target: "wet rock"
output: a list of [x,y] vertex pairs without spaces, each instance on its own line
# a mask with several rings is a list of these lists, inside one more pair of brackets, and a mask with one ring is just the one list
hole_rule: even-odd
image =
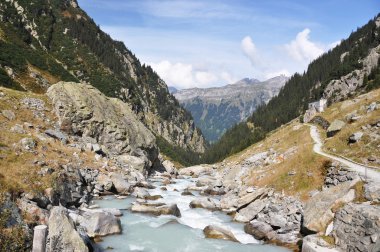
[[177,217],[181,217],[181,213],[176,204],[168,205],[154,205],[136,203],[132,205],[131,210],[132,212],[136,212],[152,214],[157,216],[162,215],[173,215]]
[[227,240],[237,242],[239,242],[235,237],[231,231],[230,233],[230,231],[220,227],[212,225],[208,225],[210,226],[206,226],[203,231],[206,237],[206,238],[217,239]]
[[273,240],[276,235],[272,227],[268,224],[264,222],[254,220],[248,223],[244,226],[244,231],[247,233],[252,235],[255,239],[260,240]]
[[356,204],[350,203],[346,205],[336,213],[334,221],[334,228],[332,234],[335,239],[336,245],[345,251],[380,251],[374,249],[379,248],[380,220],[380,205],[371,205],[363,203],[361,204]]
[[50,213],[49,222],[49,230],[48,237],[47,252],[68,251],[84,252],[88,252],[89,250],[80,235],[77,231],[73,222],[68,215],[68,211],[63,207],[53,207]]
[[2,110],[1,115],[2,113],[3,117],[5,117],[7,120],[12,121],[16,119],[16,116],[14,112],[10,110]]
[[183,196],[193,196],[195,195],[191,192],[189,191],[185,191],[180,194]]
[[217,205],[212,199],[208,198],[200,198],[198,199],[192,200],[189,205],[190,205],[191,208],[202,208],[214,211],[219,209]]
[[70,214],[70,216],[73,216],[74,221],[80,225],[80,226],[84,227],[89,237],[104,236],[113,234],[117,234],[121,233],[121,225],[119,219],[109,212],[102,211],[96,212],[92,211],[92,212],[87,211],[78,215],[74,214]]

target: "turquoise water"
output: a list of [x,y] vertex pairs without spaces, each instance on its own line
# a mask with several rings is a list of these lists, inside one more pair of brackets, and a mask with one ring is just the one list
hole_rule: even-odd
[[[253,251],[278,252],[289,251],[284,248],[261,244],[250,235],[246,234],[243,229],[243,224],[232,222],[231,217],[219,211],[214,212],[203,209],[191,209],[188,204],[199,195],[191,196],[182,196],[181,192],[190,185],[196,184],[193,179],[177,179],[175,184],[166,185],[167,191],[160,190],[161,185],[159,181],[152,183],[158,188],[149,190],[150,195],[156,195],[160,194],[163,198],[154,202],[176,203],[181,212],[182,217],[178,218],[173,216],[155,216],[133,213],[128,210],[123,210],[123,215],[121,218],[123,233],[119,235],[115,235],[104,237],[100,245],[103,249],[112,248],[109,251],[119,252],[124,251],[169,252],[195,251],[199,252],[218,251]],[[221,240],[209,239],[204,238],[203,228],[211,224],[222,227],[231,231],[241,243]],[[111,196],[92,202],[103,208],[109,208],[128,209],[135,200],[132,196],[121,200]]]

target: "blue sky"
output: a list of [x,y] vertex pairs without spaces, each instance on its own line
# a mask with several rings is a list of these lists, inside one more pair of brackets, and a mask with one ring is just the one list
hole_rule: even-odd
[[151,65],[169,85],[181,88],[220,86],[234,82],[245,77],[256,78],[263,80],[281,74],[288,75],[305,70],[309,62],[347,37],[350,33],[366,23],[380,11],[380,0],[292,0],[152,0],[78,0],[79,4],[95,21],[101,28],[115,39],[124,41],[127,47],[144,63]]

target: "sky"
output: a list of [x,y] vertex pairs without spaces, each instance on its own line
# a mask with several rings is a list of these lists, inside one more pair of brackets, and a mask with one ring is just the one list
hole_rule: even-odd
[[196,87],[203,88],[230,84],[247,77],[263,80],[282,74],[289,76],[296,72],[302,73],[311,61],[335,46],[359,27],[365,24],[380,11],[380,0],[235,0],[78,0],[79,4],[95,21],[100,27],[114,39],[122,41],[143,63],[148,64],[163,78],[168,85],[179,89]]

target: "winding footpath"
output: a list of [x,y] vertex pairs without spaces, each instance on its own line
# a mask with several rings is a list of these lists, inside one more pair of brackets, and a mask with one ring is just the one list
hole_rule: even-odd
[[307,125],[310,126],[310,134],[315,143],[313,149],[314,152],[318,154],[329,158],[339,162],[345,165],[351,169],[352,170],[357,172],[361,175],[364,176],[365,179],[369,179],[380,183],[380,171],[377,171],[367,166],[355,163],[340,157],[339,157],[326,153],[322,150],[323,144],[318,131],[317,127],[313,125]]

